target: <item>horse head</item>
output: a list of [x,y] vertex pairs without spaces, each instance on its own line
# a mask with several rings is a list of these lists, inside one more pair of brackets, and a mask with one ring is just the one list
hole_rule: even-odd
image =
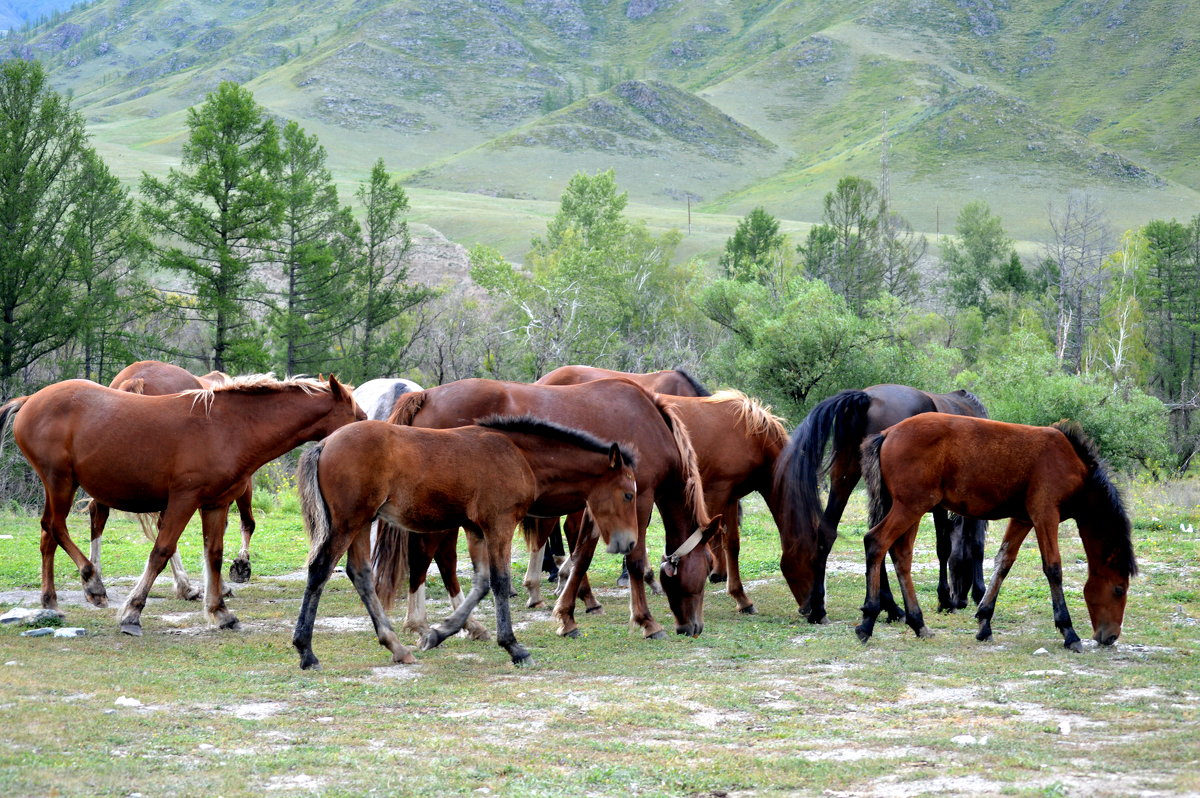
[[703,604],[708,575],[713,570],[713,558],[707,544],[721,530],[722,515],[715,515],[704,525],[699,527],[673,552],[663,557],[660,573],[660,579],[670,607],[676,621],[676,633],[696,638],[703,631]]
[[618,444],[612,443],[609,455],[609,467],[607,473],[591,487],[587,497],[587,505],[595,521],[609,553],[627,554],[635,547],[638,537],[638,524],[636,499],[637,489],[633,466],[622,453]]

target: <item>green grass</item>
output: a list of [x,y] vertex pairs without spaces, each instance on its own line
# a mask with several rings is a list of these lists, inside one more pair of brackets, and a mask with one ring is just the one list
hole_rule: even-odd
[[[1132,503],[1142,576],[1133,582],[1123,637],[1115,649],[1062,650],[1032,540],[1000,594],[993,642],[977,643],[970,613],[937,615],[931,535],[923,530],[914,574],[934,639],[918,640],[907,627],[881,624],[869,645],[858,644],[851,630],[861,598],[862,500],[855,497],[835,548],[829,582],[830,625],[814,627],[801,620],[778,572],[779,539],[761,501],[747,502],[742,567],[760,614],[742,617],[717,585],[709,589],[702,637],[649,642],[628,627],[625,595],[613,587],[619,562],[601,554],[591,575],[605,605],[604,615],[580,615],[581,639],[559,639],[546,612],[527,610],[515,599],[519,638],[533,653],[537,666],[517,671],[497,645],[454,637],[410,666],[393,666],[367,629],[364,609],[344,576],[333,578],[322,600],[313,644],[324,669],[301,672],[289,641],[304,583],[282,577],[302,570],[306,549],[299,518],[283,509],[260,514],[253,550],[254,578],[229,601],[244,630],[220,633],[206,628],[196,604],[174,600],[161,582],[145,612],[145,638],[117,634],[114,611],[64,605],[68,624],[87,627],[89,637],[21,639],[16,629],[0,628],[0,795],[258,795],[267,790],[305,794],[521,795],[922,794],[1106,795],[1187,793],[1200,789],[1193,756],[1200,723],[1200,601],[1196,589],[1197,538],[1180,533],[1179,524],[1200,522],[1195,482],[1180,486],[1135,485]],[[0,594],[36,600],[38,565],[36,518],[0,516]],[[114,516],[103,549],[107,584],[125,591],[149,548],[131,521]],[[1083,552],[1069,522],[1062,536],[1068,602],[1080,631],[1089,626],[1082,600]],[[60,553],[55,570],[60,592],[78,591],[78,578]],[[184,563],[195,569],[199,532],[190,528],[183,538]],[[446,613],[445,595],[434,579],[431,615]],[[652,611],[669,626],[670,613],[663,598],[651,598]],[[121,695],[142,701],[140,708],[116,705]],[[73,516],[74,537],[82,540],[83,516]],[[661,533],[652,526],[652,549],[661,550]],[[492,624],[490,600],[480,615]],[[992,526],[990,552],[1001,532]]]

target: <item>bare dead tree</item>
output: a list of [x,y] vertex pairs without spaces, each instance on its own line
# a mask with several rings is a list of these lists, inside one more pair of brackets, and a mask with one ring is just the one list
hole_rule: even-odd
[[1056,293],[1057,318],[1056,329],[1056,352],[1060,361],[1077,373],[1082,370],[1084,345],[1087,336],[1100,324],[1106,277],[1103,267],[1106,256],[1115,246],[1113,233],[1102,209],[1090,195],[1072,190],[1066,197],[1065,205],[1059,210],[1052,202],[1047,209],[1053,238],[1044,248],[1045,261],[1054,265],[1048,278]]

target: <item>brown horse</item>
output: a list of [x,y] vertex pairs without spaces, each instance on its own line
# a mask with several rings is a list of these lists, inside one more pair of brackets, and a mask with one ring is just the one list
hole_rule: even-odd
[[[973,394],[964,390],[935,395],[906,385],[882,384],[862,390],[846,390],[816,405],[796,429],[779,459],[776,477],[787,520],[780,533],[790,538],[818,538],[811,593],[787,578],[800,610],[813,623],[828,623],[824,599],[826,565],[845,506],[862,473],[860,447],[865,437],[918,414],[934,412],[986,418],[987,410]],[[951,520],[943,508],[933,508],[940,568],[938,594],[940,611],[965,607],[968,590],[978,603],[984,591],[982,571],[985,522],[973,519]],[[881,602],[891,621],[904,616],[893,599],[885,574],[881,579]],[[824,471],[830,474],[828,505],[821,514],[818,481]],[[792,568],[792,572],[807,573],[807,568]],[[832,437],[829,458],[824,452]]]
[[[131,364],[116,375],[109,386],[115,389],[151,396],[167,395],[190,390],[205,389],[224,384],[231,379],[227,374],[215,371],[203,377],[197,377],[179,366],[159,361],[147,360]],[[229,568],[229,579],[233,582],[248,582],[251,572],[248,555],[248,547],[255,528],[252,506],[252,477],[246,481],[245,491],[236,498],[241,524],[242,548]],[[88,506],[91,523],[91,560],[97,571],[101,570],[101,540],[108,517],[110,508],[93,500]],[[191,586],[177,551],[170,561],[177,597],[187,600],[197,600],[202,591]],[[157,534],[152,515],[138,515],[143,532],[149,540],[155,541]]]
[[936,505],[972,518],[1011,519],[995,560],[995,572],[976,614],[979,640],[989,639],[997,594],[1031,528],[1035,530],[1050,591],[1055,624],[1064,637],[1064,646],[1077,652],[1083,647],[1072,625],[1063,592],[1058,530],[1061,520],[1074,517],[1086,552],[1089,574],[1083,591],[1097,642],[1114,644],[1121,631],[1129,580],[1137,571],[1131,540],[1131,525],[1119,495],[1093,445],[1073,422],[1060,422],[1050,427],[1036,427],[938,414],[925,414],[901,422],[863,444],[863,463],[872,503],[872,527],[864,539],[867,562],[866,593],[862,623],[855,630],[861,640],[868,640],[880,610],[879,593],[881,566],[885,553],[890,551],[902,591],[909,624],[921,638],[932,634],[924,624],[911,579],[911,555],[920,517]]
[[[554,369],[535,382],[541,385],[570,385],[608,378],[625,378],[654,393],[690,397],[705,397],[713,395],[688,372],[680,368],[644,373],[633,373],[580,365],[569,365]],[[564,554],[559,519],[539,519],[524,526],[530,557],[524,585],[529,593],[528,607],[535,607],[541,605],[540,588],[540,574],[546,564],[543,559],[548,544],[553,541],[556,554]],[[575,535],[583,523],[582,514],[576,514],[567,519],[566,528],[569,543],[573,548]],[[709,577],[712,582],[723,582],[728,577],[724,557],[717,557],[714,568]],[[598,611],[599,606],[585,582],[580,595],[587,603],[590,611]],[[628,570],[624,566],[617,585],[626,588],[629,582]],[[720,551],[723,535],[719,531],[711,543],[712,550]],[[646,576],[652,588],[660,593],[651,573]],[[551,571],[553,581],[555,571]]]
[[514,528],[526,514],[565,513],[585,502],[609,546],[624,550],[634,547],[637,537],[636,491],[633,456],[616,443],[605,443],[590,434],[527,417],[494,417],[469,426],[443,430],[411,428],[371,420],[343,428],[305,454],[296,473],[311,544],[307,587],[293,638],[304,669],[318,665],[310,643],[319,596],[336,563],[347,553],[347,571],[371,617],[380,643],[392,651],[394,662],[414,662],[411,652],[398,640],[377,595],[371,569],[370,524],[377,517],[413,532],[443,535],[446,528],[462,526],[475,541],[473,585],[466,598],[443,623],[430,629],[421,647],[431,649],[461,629],[470,613],[491,588],[496,606],[497,641],[519,666],[531,657],[513,633],[509,608],[511,542]]
[[[593,434],[603,440],[629,441],[637,449],[638,534],[635,546],[627,547],[608,545],[608,552],[625,554],[631,576],[631,621],[640,627],[646,637],[659,638],[665,634],[647,606],[643,579],[647,569],[645,535],[652,507],[658,506],[665,530],[667,550],[674,552],[688,540],[705,542],[719,528],[719,519],[709,519],[704,508],[703,488],[693,449],[682,422],[667,400],[623,379],[601,380],[573,386],[545,386],[469,378],[400,397],[390,423],[442,429],[461,426],[492,415],[532,415]],[[597,536],[583,533],[579,542],[577,563],[554,609],[559,635],[578,636],[574,612],[580,584],[593,555]],[[677,583],[694,593],[697,577],[702,588],[709,566],[704,550],[694,551],[680,557]],[[401,543],[396,536],[380,536],[376,558],[384,561],[394,558]],[[410,592],[423,577],[427,562],[410,567]],[[388,607],[396,585],[383,582],[380,595]]]
[[87,600],[104,607],[108,598],[95,567],[69,538],[65,521],[78,487],[108,507],[135,513],[159,512],[158,535],[143,574],[126,601],[119,620],[122,632],[141,635],[140,615],[152,583],[174,551],[186,524],[197,510],[201,513],[207,569],[206,611],[219,627],[232,628],[238,621],[224,605],[220,588],[223,539],[229,504],[245,489],[245,481],[259,467],[304,442],[319,439],[343,425],[365,417],[346,389],[331,377],[328,383],[297,379],[279,382],[267,376],[243,377],[216,388],[158,397],[136,395],[77,379],[51,385],[33,395],[12,401],[0,409],[0,431],[11,417],[16,442],[45,485],[46,503],[42,518],[42,602],[44,607],[57,607],[52,567],[56,548],[60,545],[78,566]]

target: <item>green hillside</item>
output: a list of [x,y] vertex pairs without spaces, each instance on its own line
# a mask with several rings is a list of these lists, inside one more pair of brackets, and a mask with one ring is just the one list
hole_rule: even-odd
[[[877,177],[886,127],[895,205],[921,230],[946,230],[965,201],[985,198],[1018,237],[1038,239],[1045,229],[1046,204],[1079,187],[1098,195],[1117,225],[1132,225],[1151,217],[1190,216],[1200,207],[1200,31],[1194,21],[1197,2],[1107,0],[1015,3],[985,0],[737,2],[719,5],[652,0],[451,0],[436,3],[268,0],[104,0],[4,43],[10,54],[41,57],[90,122],[97,146],[122,176],[161,171],[177,156],[186,110],[226,78],[247,84],[267,107],[320,135],[336,174],[352,183],[380,156],[415,187],[519,200],[553,200],[574,171],[612,167],[635,202],[674,210],[690,198],[699,209],[737,216],[759,203],[785,219],[818,219],[821,198],[843,174]],[[470,231],[470,220],[447,218],[445,227]]]

